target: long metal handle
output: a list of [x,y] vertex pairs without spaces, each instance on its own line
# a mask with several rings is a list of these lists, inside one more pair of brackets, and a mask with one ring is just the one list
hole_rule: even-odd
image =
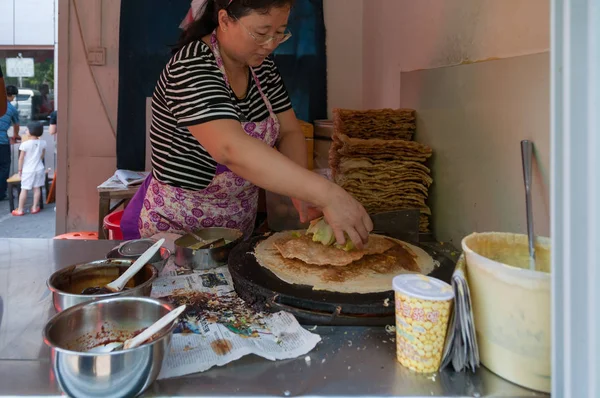
[[535,270],[535,240],[533,220],[533,215],[531,194],[532,178],[532,168],[533,146],[533,142],[524,139],[521,143],[521,149],[523,169],[523,175],[525,187],[526,199],[526,206],[527,228],[529,249],[530,261],[530,269]]

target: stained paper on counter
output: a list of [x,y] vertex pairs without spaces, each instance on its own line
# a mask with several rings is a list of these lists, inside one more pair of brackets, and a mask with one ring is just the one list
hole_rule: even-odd
[[171,378],[204,371],[216,366],[222,366],[249,354],[254,354],[269,360],[279,360],[299,357],[311,351],[321,339],[319,335],[312,333],[301,327],[293,315],[283,312],[272,314],[258,313],[245,304],[234,291],[232,279],[226,266],[207,271],[201,271],[181,275],[170,260],[153,285],[152,296],[177,304],[187,303],[188,308],[180,318],[172,339],[171,349],[163,364],[159,379]]

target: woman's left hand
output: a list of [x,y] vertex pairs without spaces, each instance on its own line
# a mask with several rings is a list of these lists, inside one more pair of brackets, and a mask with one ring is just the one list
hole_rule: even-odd
[[297,211],[299,215],[300,221],[301,223],[305,223],[313,220],[322,216],[323,214],[321,210],[317,208],[312,205],[300,200],[292,198],[293,204]]

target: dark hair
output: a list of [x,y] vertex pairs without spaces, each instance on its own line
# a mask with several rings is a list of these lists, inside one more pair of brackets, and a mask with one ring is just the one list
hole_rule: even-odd
[[266,14],[273,8],[279,8],[287,6],[292,6],[295,0],[207,0],[199,11],[199,17],[187,27],[181,35],[178,43],[173,50],[173,54],[189,43],[199,40],[213,32],[218,26],[218,14],[220,10],[225,9],[230,17],[239,19],[255,11],[261,13]]
[[16,96],[18,93],[18,89],[16,86],[12,85],[8,85],[7,87],[6,85],[6,95],[9,96]]
[[37,137],[41,137],[43,134],[43,125],[39,122],[29,122],[27,126],[30,135]]

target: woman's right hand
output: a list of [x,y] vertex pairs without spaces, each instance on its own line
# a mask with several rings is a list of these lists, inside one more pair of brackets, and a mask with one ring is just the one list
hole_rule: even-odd
[[324,216],[328,224],[332,227],[338,244],[344,245],[346,242],[345,232],[357,248],[363,248],[367,242],[369,233],[373,230],[373,224],[367,212],[361,204],[342,188],[332,182],[330,189],[327,195],[327,205],[322,208]]

